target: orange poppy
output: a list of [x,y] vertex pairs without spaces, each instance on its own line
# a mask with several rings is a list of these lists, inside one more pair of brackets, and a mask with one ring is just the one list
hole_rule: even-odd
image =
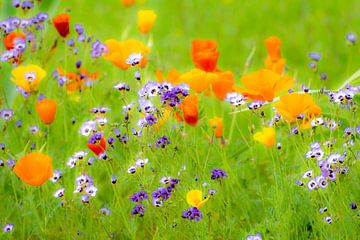
[[275,132],[274,128],[270,127],[264,127],[261,132],[259,132],[255,133],[253,137],[254,137],[255,140],[268,147],[272,147],[275,143]]
[[135,0],[120,0],[121,4],[126,7],[130,7],[134,5],[135,4]]
[[38,152],[34,152],[26,155],[21,158],[16,164],[13,170],[18,177],[25,182],[33,186],[39,186],[43,184],[43,183],[54,175],[53,170],[52,164],[52,160],[50,156]]
[[217,42],[214,40],[206,40],[198,39],[192,41],[191,55],[195,66],[198,68],[208,72],[212,72],[216,70],[217,65],[217,61],[220,53],[216,50],[217,46]]
[[177,69],[171,68],[168,72],[167,76],[164,76],[163,72],[162,72],[159,70],[157,70],[155,74],[156,74],[157,79],[159,82],[163,82],[165,81],[170,83],[174,85],[180,84],[181,83],[180,78],[181,74],[176,70]]
[[272,101],[275,96],[277,96],[280,91],[287,90],[291,88],[294,82],[292,78],[288,76],[282,76],[274,72],[267,69],[262,70],[245,75],[241,78],[241,82],[245,85],[245,89],[237,87],[233,88],[242,94],[247,97],[254,100],[268,101]]
[[52,123],[54,120],[56,112],[56,102],[55,100],[45,99],[47,98],[40,100],[36,105],[36,110],[40,118],[43,123],[48,125]]
[[150,49],[143,44],[143,43],[139,41],[134,39],[130,39],[123,41],[119,41],[112,39],[110,39],[105,42],[106,46],[107,44],[108,52],[102,56],[116,66],[124,70],[125,70],[132,66],[128,64],[127,65],[126,61],[131,54],[135,53],[139,53],[143,56],[141,60],[137,66],[141,67],[142,68],[146,66],[147,60],[145,56],[150,52]]
[[200,93],[206,90],[208,91],[208,93],[212,91],[217,98],[221,99],[225,98],[227,93],[233,91],[233,87],[235,82],[232,72],[228,71],[222,72],[207,72],[200,69],[194,69],[189,72],[181,75],[178,82],[182,82],[188,84],[193,91]]
[[137,13],[137,19],[138,29],[141,33],[145,34],[148,33],[151,29],[157,17],[156,13],[152,10],[139,10]]
[[198,120],[198,96],[194,95],[188,95],[188,96],[184,98],[179,107],[179,109],[182,113],[182,116],[180,113],[176,113],[176,117],[181,121],[185,120],[185,122],[192,126],[194,126],[197,124]]
[[272,36],[265,40],[265,44],[267,49],[268,55],[264,62],[267,69],[271,70],[280,74],[282,73],[286,63],[286,60],[283,58],[281,58],[281,41],[278,37]]
[[221,138],[223,135],[223,119],[218,117],[215,117],[209,120],[209,124],[211,127],[215,137],[217,138]]
[[274,106],[282,117],[292,123],[299,119],[303,119],[305,122],[312,118],[321,114],[321,108],[316,104],[311,96],[307,94],[290,93],[280,97],[280,101],[275,103],[274,102]]
[[14,40],[20,38],[20,39],[24,39],[24,40],[26,39],[26,35],[22,33],[14,32],[12,32],[9,34],[3,39],[3,43],[6,49],[9,50],[13,49],[14,47]]
[[61,37],[65,38],[70,32],[69,27],[70,15],[66,13],[56,15],[52,21],[54,26]]
[[105,137],[102,137],[99,143],[91,144],[88,143],[87,146],[91,151],[97,155],[99,155],[105,152],[106,150],[106,142],[104,138]]

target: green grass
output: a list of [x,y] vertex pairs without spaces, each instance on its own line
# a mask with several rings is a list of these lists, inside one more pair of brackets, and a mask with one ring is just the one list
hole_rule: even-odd
[[[249,111],[233,114],[229,103],[200,95],[200,121],[195,128],[170,118],[159,131],[145,128],[142,138],[132,137],[127,145],[116,142],[109,151],[110,161],[96,161],[93,166],[87,166],[88,155],[82,163],[71,170],[65,163],[75,151],[86,150],[87,138],[79,135],[79,128],[84,121],[95,118],[88,110],[93,107],[108,106],[113,109],[107,114],[109,122],[104,129],[105,136],[111,136],[115,123],[123,120],[121,105],[137,101],[136,92],[141,84],[132,79],[134,70],[122,71],[103,59],[93,61],[88,53],[90,45],[79,47],[79,55],[75,57],[60,39],[54,56],[48,52],[58,35],[49,22],[41,34],[42,46],[36,53],[25,52],[25,64],[33,63],[43,67],[48,75],[39,88],[46,96],[57,100],[58,106],[55,122],[49,127],[42,124],[35,111],[36,95],[24,100],[15,90],[15,86],[10,80],[12,66],[1,62],[0,77],[0,98],[3,102],[1,108],[13,108],[16,116],[9,122],[0,121],[1,130],[0,141],[6,144],[6,151],[0,151],[0,159],[17,159],[30,151],[31,144],[36,143],[36,150],[51,155],[54,168],[63,170],[63,180],[54,184],[49,181],[39,187],[32,187],[24,183],[6,166],[0,169],[0,226],[8,222],[15,224],[14,233],[0,233],[2,239],[107,239],[111,235],[115,239],[245,239],[248,234],[262,233],[263,239],[356,239],[359,234],[359,211],[349,208],[351,201],[360,204],[360,165],[354,160],[359,149],[358,134],[354,137],[355,145],[347,150],[343,146],[343,129],[348,126],[355,127],[360,123],[357,114],[330,103],[325,95],[313,94],[315,101],[321,106],[324,117],[342,121],[342,125],[333,132],[326,129],[301,130],[299,135],[290,135],[290,124],[282,123],[276,129],[276,140],[282,144],[282,149],[266,148],[253,140],[252,134],[272,118],[271,104],[264,107],[265,117],[261,118],[260,111]],[[279,36],[283,42],[282,53],[287,61],[287,72],[297,80],[294,89],[301,90],[301,84],[310,85],[311,89],[336,89],[359,68],[359,45],[351,46],[346,43],[345,36],[348,32],[357,31],[360,24],[360,16],[356,11],[360,6],[359,1],[292,1],[182,0],[150,0],[130,8],[123,8],[117,0],[92,1],[78,0],[44,1],[41,5],[27,15],[31,16],[40,9],[49,12],[50,18],[64,11],[71,12],[71,23],[83,23],[86,32],[102,41],[110,38],[121,39],[133,38],[152,43],[148,66],[142,72],[145,81],[155,80],[155,69],[167,70],[173,67],[184,73],[193,68],[190,55],[191,41],[196,38],[209,38],[217,40],[220,53],[219,69],[234,71],[238,86],[241,74],[262,68],[266,53],[263,41],[270,35]],[[304,158],[312,141],[323,141],[336,139],[333,149],[324,149],[326,154],[347,151],[346,164],[350,166],[348,173],[340,176],[325,189],[310,191],[295,184],[305,170],[312,169],[319,175],[315,160]],[[90,72],[99,71],[99,82],[90,89],[74,94],[80,97],[78,102],[51,78],[51,72],[59,66],[70,71],[76,70],[74,64],[79,59]],[[150,201],[145,201],[146,210],[143,218],[129,215],[134,204],[128,200],[130,196],[142,188],[150,194],[162,184],[158,180],[163,176],[179,177],[181,181],[168,201],[160,208],[153,207]],[[190,189],[200,189],[205,193],[209,188],[216,189],[216,193],[201,210],[204,217],[199,223],[180,218],[182,212],[189,208],[185,196]],[[89,204],[82,204],[79,196],[72,193],[75,188],[75,178],[83,173],[89,173],[99,190]],[[154,9],[158,16],[150,35],[139,35],[136,26],[136,13],[138,9]],[[228,141],[224,147],[216,138],[211,145],[207,137],[212,134],[207,120],[215,116],[224,118],[224,138]],[[318,74],[309,70],[307,53],[317,51],[323,54]],[[149,157],[149,164],[132,175],[125,171],[139,157]],[[171,144],[164,149],[154,149],[147,146],[163,135],[169,136]],[[110,88],[120,81],[128,82],[133,90],[124,96]],[[212,168],[223,168],[229,176],[221,181],[209,180]],[[7,1],[0,1],[2,19],[16,14]],[[57,199],[51,194],[61,187],[66,187],[64,199]],[[42,130],[37,136],[29,133],[28,128],[36,123]],[[111,215],[105,216],[98,211],[103,205],[111,209]],[[246,60],[254,48],[256,49],[249,68],[245,68]],[[134,111],[129,125],[134,126],[140,115]],[[319,73],[327,73],[329,77],[326,82],[319,81]],[[321,219],[330,215],[334,222],[328,225]],[[111,184],[110,178],[113,173],[119,178],[116,184]],[[15,127],[15,120],[23,120],[22,128]],[[328,213],[320,214],[318,209],[327,206]],[[72,118],[76,118],[76,123],[72,124]],[[121,127],[123,133],[127,128]]]

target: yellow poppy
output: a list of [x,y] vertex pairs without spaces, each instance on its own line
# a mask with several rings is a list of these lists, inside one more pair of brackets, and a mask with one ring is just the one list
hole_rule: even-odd
[[36,65],[29,65],[25,66],[20,66],[13,69],[11,73],[12,75],[11,81],[13,81],[16,85],[22,89],[27,92],[31,92],[37,89],[38,86],[42,79],[46,76],[46,72],[40,67]]
[[139,10],[137,13],[137,19],[138,29],[140,32],[145,34],[149,32],[151,29],[157,17],[156,13],[152,10]]
[[254,137],[255,140],[268,147],[272,147],[275,143],[275,132],[274,128],[270,127],[264,127],[261,132],[259,132],[255,133],[253,137]]
[[188,204],[199,209],[207,202],[209,198],[203,199],[203,195],[202,191],[198,190],[192,190],[188,192],[186,196],[186,201],[187,199]]

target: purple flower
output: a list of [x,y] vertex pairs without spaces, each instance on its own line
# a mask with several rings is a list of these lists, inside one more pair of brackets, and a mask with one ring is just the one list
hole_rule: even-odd
[[92,43],[91,54],[92,58],[98,58],[102,56],[103,54],[107,53],[108,50],[106,45],[102,43],[98,40],[96,40],[96,41]]
[[147,118],[145,118],[148,125],[152,125],[156,124],[157,120],[158,119],[154,116],[150,114],[145,117]]
[[7,165],[12,168],[15,166],[15,161],[10,159],[9,158],[6,162]]
[[75,43],[73,39],[68,39],[66,42],[66,44],[70,47],[74,47],[75,45]]
[[[171,107],[174,107],[179,105],[181,101],[181,97],[185,97],[189,95],[188,92],[188,90],[183,88],[179,86],[176,86],[164,92],[161,97],[161,100],[163,104],[166,104]],[[166,87],[162,85],[161,87],[163,88]],[[165,88],[170,88],[170,87],[166,85],[167,87]]]
[[82,35],[84,31],[83,26],[80,24],[74,24],[75,31],[76,31],[78,35]]
[[249,103],[248,102],[248,107],[250,110],[254,110],[258,109],[262,107],[264,103],[263,101],[254,101]]
[[144,200],[147,200],[148,198],[148,196],[146,192],[144,191],[138,191],[140,192],[133,194],[134,195],[130,196],[130,200],[134,202],[140,202]]
[[170,142],[168,138],[164,135],[163,137],[158,138],[158,139],[154,145],[155,145],[155,147],[161,148],[165,148],[165,146],[170,144]]
[[194,207],[190,208],[184,212],[182,214],[182,218],[185,218],[189,220],[193,220],[198,221],[202,219],[203,218],[202,214],[198,208]]
[[36,17],[37,18],[39,22],[45,22],[48,18],[48,14],[44,12],[41,12],[37,14]]
[[221,169],[219,168],[215,168],[217,169],[214,169],[210,171],[211,173],[211,179],[213,180],[221,178],[223,178],[227,177],[227,173]]
[[16,8],[20,7],[20,2],[21,4],[20,0],[12,0],[12,6]]
[[28,1],[23,1],[21,6],[23,10],[28,10],[34,7],[34,4],[32,2]]
[[13,116],[14,115],[14,111],[11,109],[2,109],[0,112],[0,118],[2,118],[6,121],[10,120]]
[[136,205],[135,205],[131,212],[131,215],[139,215],[141,217],[144,215],[145,207],[143,204],[138,204]]
[[8,223],[7,223],[3,226],[2,227],[3,231],[7,233],[9,232],[13,232],[14,228],[14,224]]
[[346,35],[346,39],[352,44],[355,44],[357,39],[355,34],[353,33],[349,33]]
[[321,54],[316,52],[311,52],[313,53],[309,53],[308,56],[311,60],[315,61],[319,61],[322,57],[322,55]]

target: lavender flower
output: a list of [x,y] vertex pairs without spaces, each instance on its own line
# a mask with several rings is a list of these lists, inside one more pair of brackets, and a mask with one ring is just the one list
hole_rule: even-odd
[[134,194],[131,196],[130,197],[130,201],[136,202],[140,202],[144,200],[147,200],[148,198],[148,196],[146,192],[144,191],[139,191],[139,192]]
[[170,142],[168,138],[167,136],[166,138],[165,134],[163,137],[158,138],[158,139],[154,145],[155,147],[160,148],[165,148],[165,146],[170,144]]
[[190,220],[200,221],[203,218],[202,214],[198,208],[194,207],[190,208],[189,209],[182,213],[182,218],[184,218]]
[[315,61],[319,61],[322,57],[322,55],[321,54],[316,52],[311,52],[313,53],[309,53],[308,56],[311,60]]
[[14,115],[14,111],[11,109],[2,109],[0,112],[0,118],[2,118],[6,121],[10,120],[13,116]]
[[350,42],[348,43],[355,44],[357,39],[355,34],[353,33],[349,33],[346,35],[346,39]]
[[143,204],[138,204],[132,209],[131,214],[132,215],[139,215],[141,217],[144,215],[145,207]]
[[210,171],[211,173],[211,179],[213,180],[227,177],[227,173],[221,169],[219,168],[215,168],[217,169],[214,169]]
[[5,233],[12,232],[14,231],[14,224],[8,223],[7,223],[3,226],[2,227],[2,228]]
[[98,58],[102,56],[103,54],[107,53],[108,50],[106,45],[102,43],[98,40],[96,40],[96,41],[92,43],[91,54],[92,58]]

